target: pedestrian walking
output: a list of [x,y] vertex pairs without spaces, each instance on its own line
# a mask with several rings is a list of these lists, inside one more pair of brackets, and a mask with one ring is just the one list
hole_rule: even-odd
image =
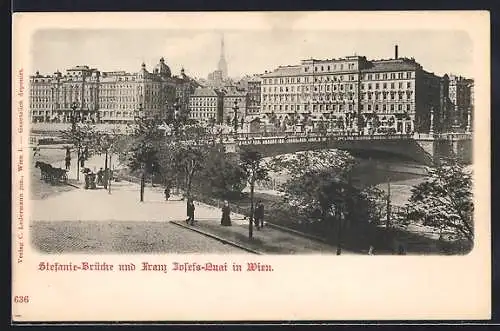
[[97,185],[102,186],[103,186],[104,182],[103,184],[103,178],[104,172],[102,168],[102,166],[99,171],[97,173]]
[[70,170],[71,162],[71,157],[69,153],[67,153],[65,159],[65,168],[66,170]]
[[230,212],[230,208],[229,204],[227,200],[225,200],[222,209],[221,225],[224,226],[231,226]]
[[40,153],[40,148],[37,144],[37,146],[33,147],[33,158],[35,158],[38,154],[38,156],[42,155]]
[[258,201],[254,213],[254,218],[255,224],[258,230],[264,226],[264,206],[262,202],[263,201]]
[[371,244],[369,247],[368,254],[369,255],[374,255],[374,248]]
[[104,188],[107,189],[108,187],[109,182],[110,178],[110,170],[109,168],[105,168],[102,175],[103,177],[102,179]]
[[167,202],[170,197],[170,194],[172,186],[172,184],[171,180],[166,180],[165,185],[164,196],[165,194],[165,199]]
[[186,223],[191,224],[189,225],[194,225],[194,218],[195,206],[193,200],[190,198],[188,198],[187,205],[187,216]]

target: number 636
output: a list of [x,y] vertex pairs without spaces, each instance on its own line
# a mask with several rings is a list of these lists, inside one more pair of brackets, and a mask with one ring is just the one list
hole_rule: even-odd
[[29,303],[29,296],[14,296],[14,302],[17,303]]

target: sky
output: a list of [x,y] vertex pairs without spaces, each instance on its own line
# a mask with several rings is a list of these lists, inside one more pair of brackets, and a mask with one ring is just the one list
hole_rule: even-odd
[[301,60],[310,58],[323,59],[339,58],[351,55],[365,56],[369,59],[385,59],[394,57],[394,45],[398,43],[399,57],[412,57],[423,66],[425,70],[441,75],[451,73],[468,77],[474,77],[473,66],[473,41],[465,31],[453,30],[424,30],[358,31],[354,30],[338,31],[300,31],[285,29],[277,29],[269,31],[213,30],[135,30],[117,29],[113,30],[69,29],[49,29],[37,31],[33,36],[31,47],[32,69],[43,74],[51,74],[57,70],[64,72],[67,68],[79,65],[87,65],[102,71],[112,71],[123,70],[137,73],[143,60],[150,72],[163,56],[174,74],[178,74],[183,66],[187,75],[203,78],[216,69],[220,54],[220,41],[223,34],[225,43],[225,54],[228,65],[229,76],[237,78],[247,74],[263,73],[279,66],[299,64]]

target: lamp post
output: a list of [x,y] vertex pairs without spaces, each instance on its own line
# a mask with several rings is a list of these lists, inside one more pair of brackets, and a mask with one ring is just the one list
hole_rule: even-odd
[[434,134],[434,109],[435,108],[431,107],[430,112],[430,125],[429,134],[432,135]]
[[77,122],[76,114],[76,110],[78,106],[76,101],[74,101],[71,106],[72,111],[71,114],[72,132],[76,131],[76,120]]
[[[108,171],[109,175],[108,176],[108,194],[111,194],[111,189],[112,177],[112,153],[109,153],[109,172],[107,169],[104,171]],[[111,145],[110,149],[110,151],[112,147]]]
[[469,133],[471,132],[471,108],[469,105],[467,115],[467,121],[466,132]]
[[74,101],[71,106],[71,110],[72,109],[70,118],[72,127],[71,128],[73,139],[75,139],[77,147],[77,171],[76,178],[78,182],[79,180],[79,175],[80,155],[81,143],[80,139],[83,138],[80,136],[75,138],[77,129],[76,127],[76,123],[78,119],[76,112],[78,105],[76,101]]
[[387,179],[387,189],[388,191],[387,196],[386,215],[386,228],[387,230],[390,226],[391,220],[391,193],[390,178],[388,174]]
[[[141,161],[141,170],[140,191],[140,202],[144,202],[144,196],[145,176],[145,166]],[[144,120],[144,115],[143,106],[141,102],[139,105],[139,109],[136,116],[134,118],[135,122],[139,122],[138,125],[142,125],[140,122]],[[136,123],[136,127],[135,129],[137,134],[139,133],[139,129]],[[109,175],[112,171],[108,171]],[[110,175],[107,177],[111,177]]]
[[236,98],[234,101],[233,112],[234,110],[234,122],[233,124],[234,128],[234,132],[236,136],[238,129],[238,109],[239,109],[238,105],[238,101]]

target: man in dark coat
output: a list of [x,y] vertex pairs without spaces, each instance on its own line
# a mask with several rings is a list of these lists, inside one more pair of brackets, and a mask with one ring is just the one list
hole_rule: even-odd
[[264,225],[264,220],[263,222],[264,214],[264,206],[262,202],[263,201],[259,201],[256,206],[254,213],[254,218],[257,229],[262,228]]
[[66,170],[69,170],[70,169],[71,161],[71,153],[69,148],[67,148],[66,151],[65,162],[65,166]]
[[195,224],[194,223],[194,218],[195,206],[193,201],[189,197],[187,204],[187,217],[188,215],[186,222],[191,225]]
[[104,172],[102,168],[100,168],[100,169],[97,173],[97,185],[103,186],[104,184],[103,180]]

